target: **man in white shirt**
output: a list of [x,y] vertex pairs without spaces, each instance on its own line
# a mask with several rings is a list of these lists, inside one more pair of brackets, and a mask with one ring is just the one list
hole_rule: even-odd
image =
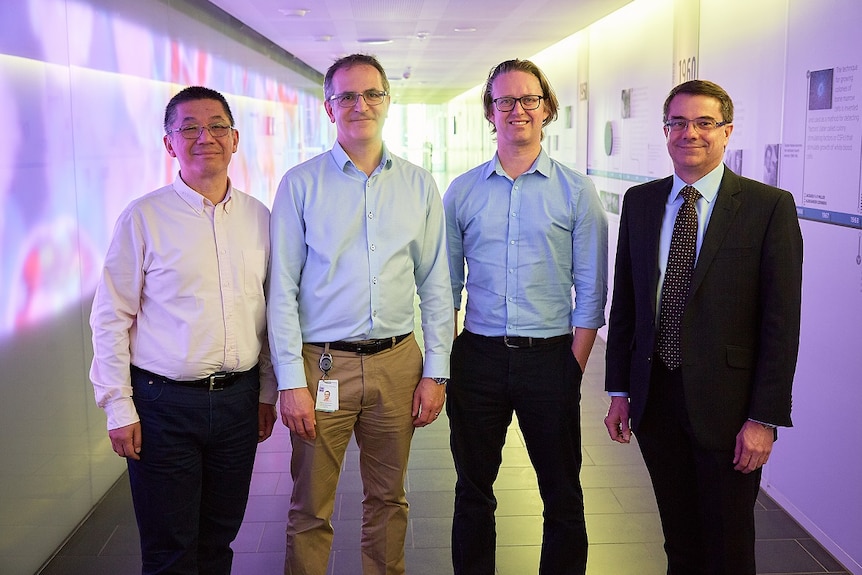
[[164,144],[169,155],[178,159],[180,170],[173,183],[133,201],[118,218],[89,320],[93,331],[94,356],[90,373],[98,405],[106,411],[111,448],[127,461],[141,543],[143,573],[230,574],[232,559],[230,545],[239,530],[246,505],[257,443],[270,437],[275,419],[276,386],[267,347],[264,286],[269,259],[269,211],[261,202],[233,188],[226,172],[239,138],[228,103],[219,92],[195,85],[176,94],[166,107]]

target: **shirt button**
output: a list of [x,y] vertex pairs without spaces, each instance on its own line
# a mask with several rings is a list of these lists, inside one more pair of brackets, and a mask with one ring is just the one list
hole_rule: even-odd
[[369,218],[367,219],[373,219],[373,212],[369,212],[367,217]]
[[377,250],[376,249],[376,246],[373,244],[370,245],[370,250],[373,251]]

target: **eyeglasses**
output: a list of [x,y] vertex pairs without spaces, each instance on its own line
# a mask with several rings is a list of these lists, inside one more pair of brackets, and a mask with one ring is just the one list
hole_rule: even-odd
[[516,102],[520,103],[523,110],[534,110],[538,108],[541,102],[544,97],[537,95],[527,95],[519,98],[509,97],[501,97],[492,100],[497,110],[501,112],[507,112],[513,110]]
[[217,138],[224,137],[230,133],[233,127],[222,123],[215,123],[207,126],[189,125],[180,127],[166,132],[167,134],[178,133],[185,139],[190,140],[197,140],[206,128],[212,137]]
[[329,102],[336,102],[341,108],[350,108],[355,106],[361,96],[368,106],[373,106],[380,105],[388,94],[386,91],[381,91],[372,89],[361,93],[355,92],[346,92],[329,97]]
[[681,132],[685,131],[690,123],[694,125],[697,132],[708,132],[731,123],[728,121],[724,121],[718,122],[712,119],[702,118],[691,120],[679,118],[675,118],[664,123],[664,127],[673,132]]

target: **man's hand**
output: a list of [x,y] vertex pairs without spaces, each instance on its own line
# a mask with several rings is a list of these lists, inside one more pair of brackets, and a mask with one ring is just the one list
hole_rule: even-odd
[[298,434],[301,438],[310,440],[315,439],[316,435],[315,427],[316,423],[314,408],[314,401],[307,387],[279,391],[279,405],[282,421],[292,432]]
[[271,436],[277,416],[275,406],[270,404],[263,403],[259,403],[258,420],[258,443],[263,442]]
[[413,397],[412,414],[414,418],[413,423],[414,427],[423,427],[432,423],[436,420],[443,407],[445,402],[446,384],[438,384],[431,378],[423,377],[415,389]]
[[612,396],[608,414],[605,418],[604,422],[609,433],[610,438],[615,441],[621,443],[629,443],[631,438],[631,433],[629,421],[629,398],[621,396]]
[[113,450],[120,456],[135,460],[140,460],[140,456],[142,441],[140,421],[126,426],[114,429],[108,431]]
[[771,453],[774,440],[774,430],[766,428],[760,423],[749,420],[745,422],[737,436],[734,454],[734,469],[743,473],[747,474],[760,468],[767,462]]

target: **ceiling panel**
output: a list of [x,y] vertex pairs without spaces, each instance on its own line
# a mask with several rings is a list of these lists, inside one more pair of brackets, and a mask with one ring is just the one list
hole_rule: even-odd
[[[510,58],[527,58],[554,44],[627,4],[630,0],[209,0],[215,5],[313,68],[322,73],[339,57],[356,52],[375,54],[388,72],[395,103],[435,103],[444,102],[483,82],[492,66]],[[386,40],[387,44],[371,44],[367,40]]]

